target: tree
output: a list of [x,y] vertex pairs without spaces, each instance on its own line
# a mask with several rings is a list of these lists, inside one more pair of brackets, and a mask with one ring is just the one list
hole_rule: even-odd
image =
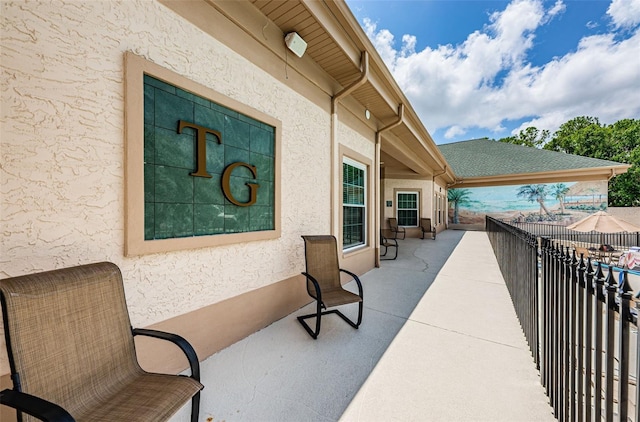
[[626,173],[616,176],[609,181],[609,194],[608,201],[610,206],[640,206],[640,120],[634,119],[623,119],[608,127],[610,131],[610,139],[614,146],[614,154],[611,159],[618,162],[633,164]]
[[470,197],[471,191],[468,189],[449,189],[447,193],[449,203],[454,205],[453,224],[459,224],[459,207],[470,202]]
[[609,182],[608,193],[608,205],[621,207],[640,206],[640,119],[623,119],[611,125],[602,125],[596,117],[581,116],[570,120],[561,125],[550,140],[546,142],[548,135],[534,127],[528,128],[516,136],[500,139],[500,141],[541,148],[549,150],[624,163],[632,165],[626,173],[613,177]]
[[564,203],[566,195],[570,189],[563,183],[558,183],[551,186],[552,191],[551,193],[559,202],[561,210],[561,214],[565,214],[565,207]]
[[499,141],[501,142],[539,148],[546,144],[550,136],[550,132],[546,130],[539,131],[536,127],[529,127],[524,130],[521,130],[518,135],[510,137],[500,139]]
[[543,210],[549,217],[551,214],[547,208],[544,203],[548,194],[547,190],[547,186],[543,184],[539,184],[537,185],[524,185],[520,187],[517,193],[517,197],[524,197],[530,202],[538,202],[540,206],[540,219],[542,219],[542,214]]
[[609,181],[608,194],[608,206],[640,206],[640,120],[634,119],[623,119],[609,126],[601,125],[596,117],[576,117],[565,123],[555,132],[551,141],[545,145],[544,149],[552,150],[594,158],[604,159],[633,165],[626,173],[616,176]]
[[555,132],[550,142],[543,147],[545,149],[594,158],[605,159],[611,159],[613,152],[612,146],[608,138],[608,132],[607,128],[601,125],[597,118],[581,116],[573,119],[561,125],[559,129]]

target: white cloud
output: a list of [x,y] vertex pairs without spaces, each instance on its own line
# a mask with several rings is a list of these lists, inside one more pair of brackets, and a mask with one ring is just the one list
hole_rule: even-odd
[[[542,66],[533,66],[526,57],[534,47],[536,30],[565,10],[565,5],[559,0],[546,10],[541,0],[514,0],[502,11],[493,13],[486,27],[469,35],[462,44],[426,48],[416,52],[416,36],[404,34],[400,48],[394,46],[394,35],[385,29],[379,30],[373,22],[365,19],[365,30],[429,131],[444,130],[446,139],[462,135],[474,127],[499,132],[507,121],[530,119],[523,128],[530,125],[553,131],[562,123],[577,116],[585,115],[598,117],[602,123],[610,123],[623,118],[640,117],[640,27],[628,33],[625,40],[612,33],[582,38],[575,51],[554,59]],[[633,12],[640,0],[613,0],[607,12],[616,26],[627,29],[640,22],[640,12]],[[508,136],[508,133],[496,133],[496,137]]]
[[464,135],[467,131],[465,130],[459,126],[455,125],[449,128],[444,135],[446,139],[451,139],[455,137],[460,135]]
[[615,27],[618,28],[625,28],[632,27],[640,23],[640,0],[613,0],[608,8],[607,13],[611,18]]

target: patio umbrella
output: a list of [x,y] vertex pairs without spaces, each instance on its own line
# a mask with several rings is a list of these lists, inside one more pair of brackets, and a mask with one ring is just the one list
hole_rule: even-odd
[[600,233],[600,244],[604,245],[604,233],[636,232],[640,232],[640,227],[634,225],[623,220],[617,218],[603,211],[599,211],[588,216],[577,222],[567,226],[567,229],[580,232],[596,232]]
[[640,231],[640,227],[617,218],[603,211],[599,211],[586,217],[568,226],[567,229],[582,232],[589,232],[594,231],[602,233],[636,232]]

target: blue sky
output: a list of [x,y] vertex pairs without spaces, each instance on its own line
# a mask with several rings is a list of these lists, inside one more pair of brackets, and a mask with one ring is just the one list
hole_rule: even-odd
[[347,3],[396,79],[437,144],[483,137],[498,139],[515,134],[529,126],[555,131],[563,123],[577,116],[599,117],[601,123],[610,124],[624,118],[640,119],[640,0],[508,0],[347,0]]

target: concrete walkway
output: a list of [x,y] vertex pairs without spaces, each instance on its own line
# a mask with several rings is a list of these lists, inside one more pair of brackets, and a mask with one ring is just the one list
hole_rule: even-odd
[[[201,421],[362,421],[554,421],[553,417],[486,234],[482,232],[466,232],[449,230],[438,235],[438,240],[405,239],[400,241],[400,253],[397,261],[384,261],[381,267],[362,275],[365,309],[360,330],[354,330],[334,315],[324,318],[319,340],[312,340],[296,320],[295,315],[313,312],[310,305],[208,358],[201,365],[203,390],[200,417]],[[173,420],[188,420],[188,408],[184,408]],[[341,307],[348,316],[355,316],[355,306]]]

